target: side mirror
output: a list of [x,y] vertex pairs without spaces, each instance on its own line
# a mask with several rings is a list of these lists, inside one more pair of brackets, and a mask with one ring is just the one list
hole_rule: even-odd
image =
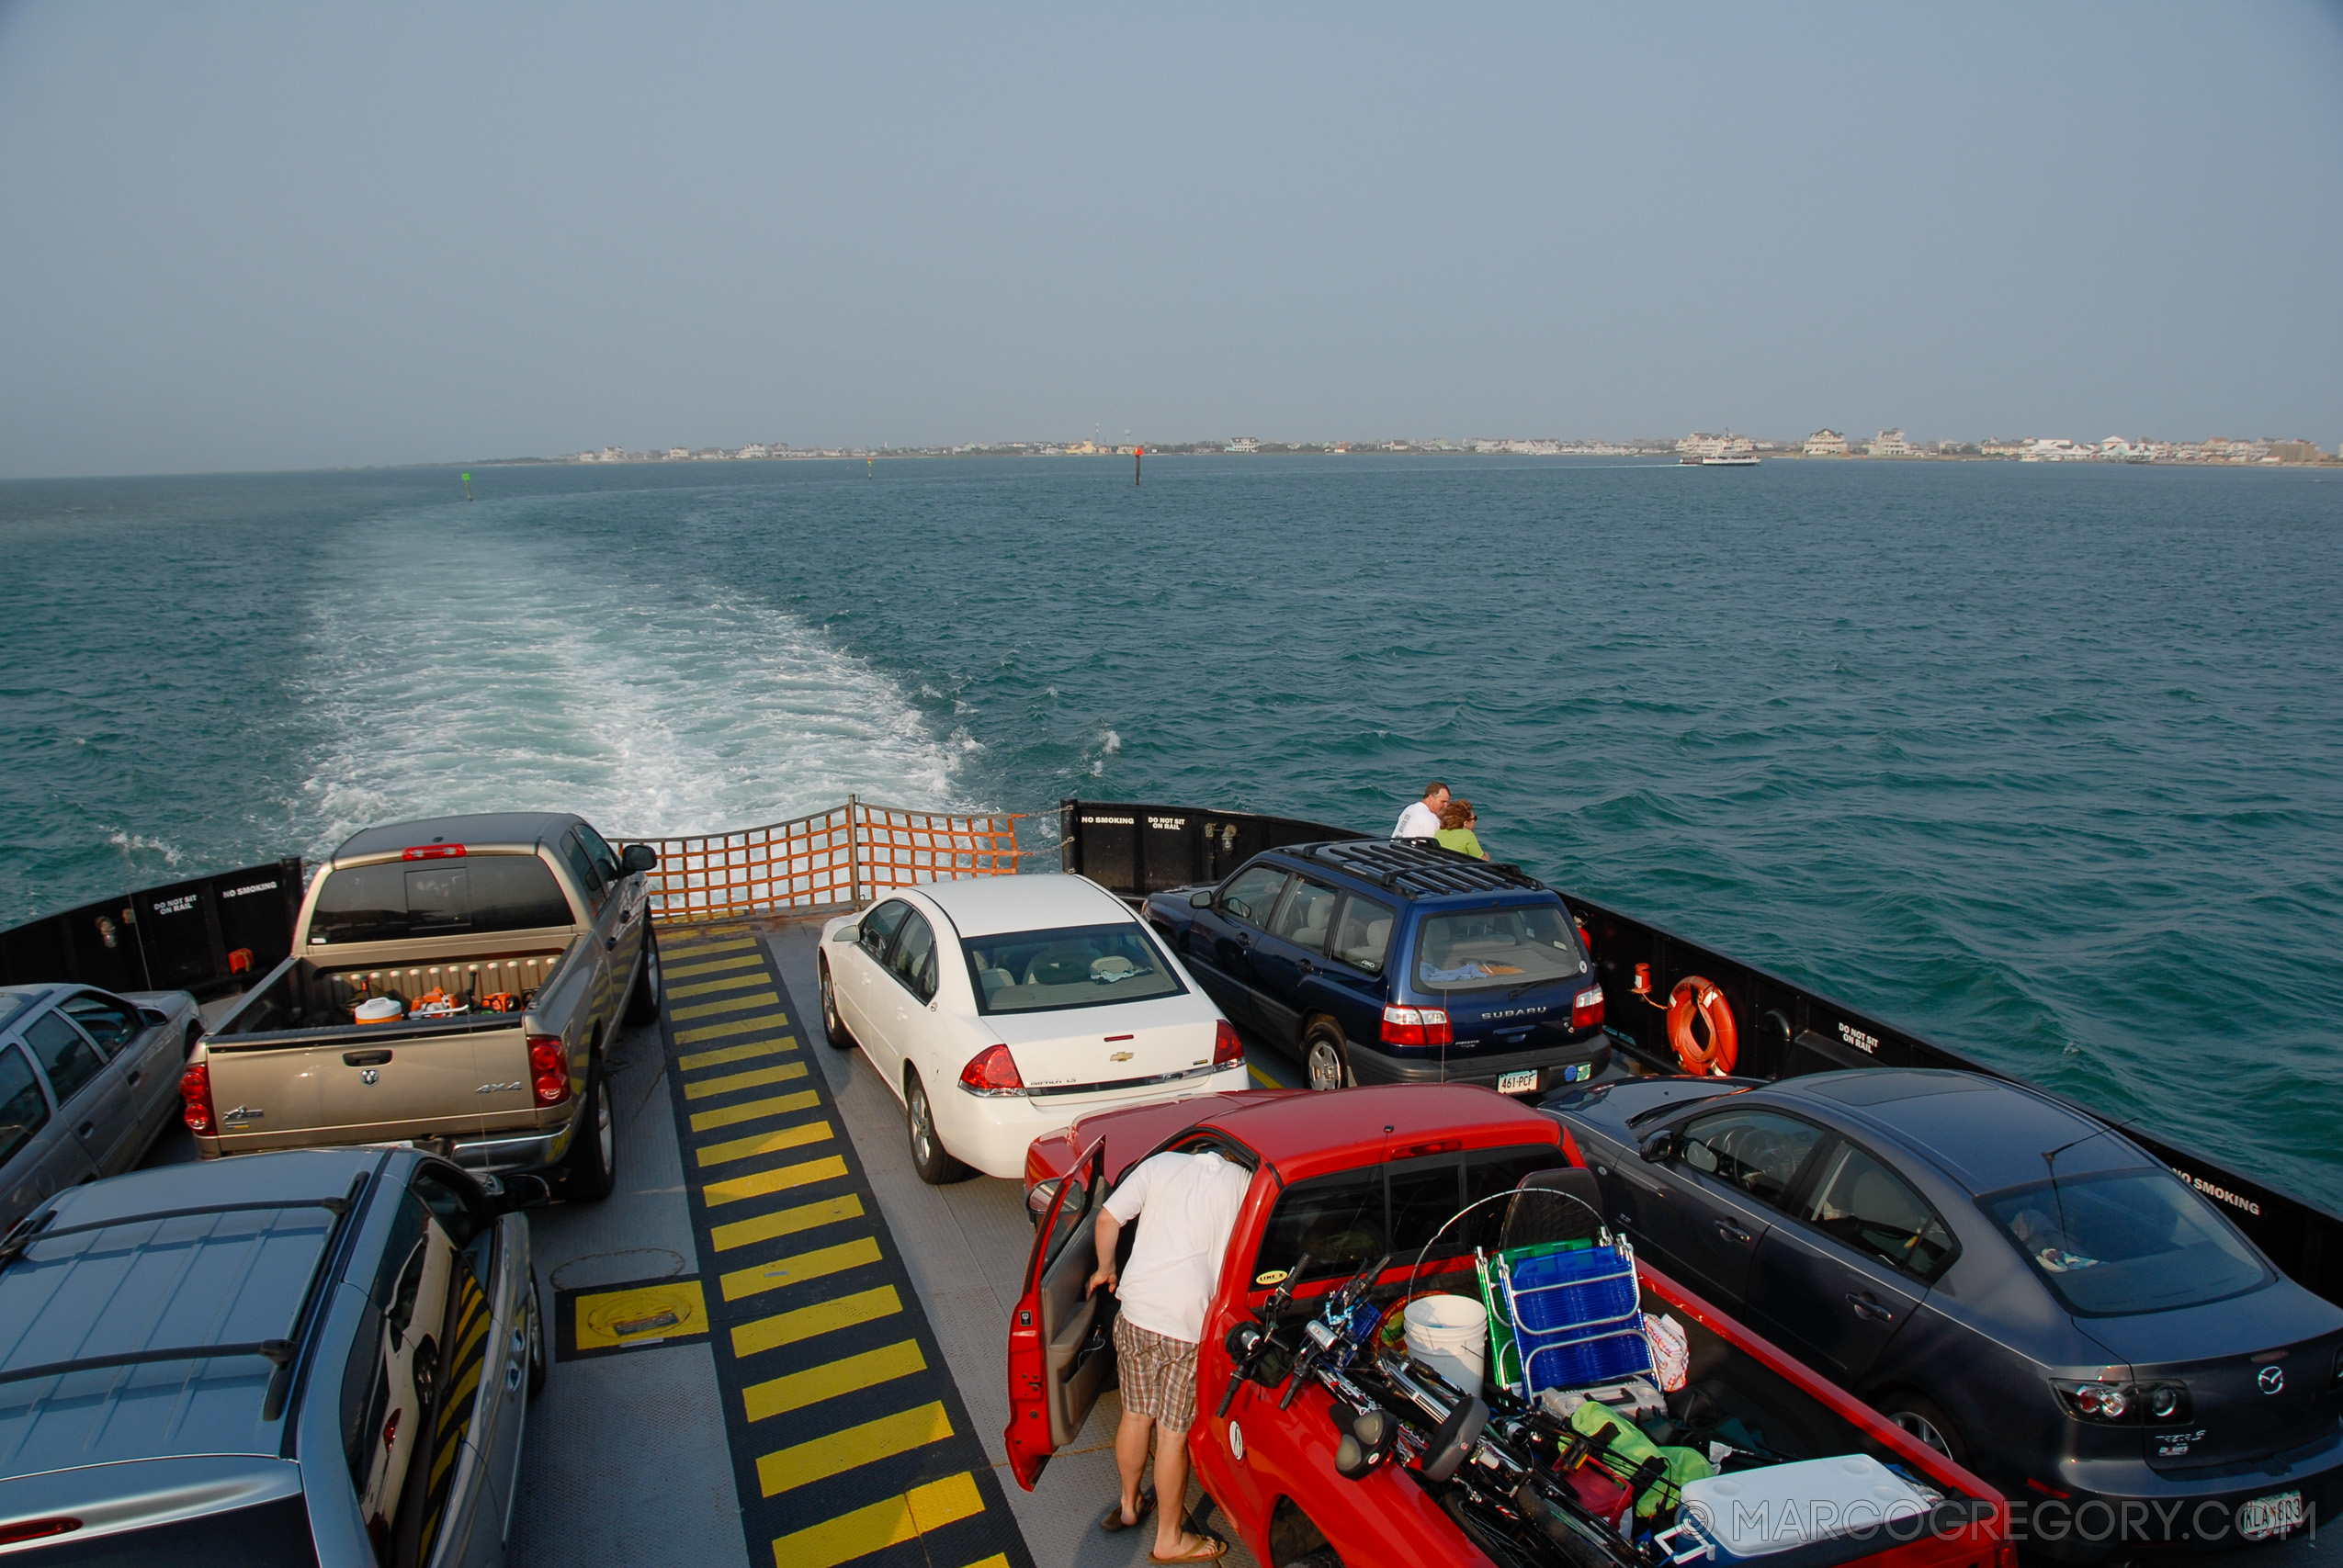
[[1679,1134],[1673,1129],[1664,1129],[1655,1134],[1641,1146],[1640,1157],[1647,1162],[1658,1163],[1677,1157],[1681,1150]]
[[1192,907],[1198,908],[1207,908],[1213,906],[1215,894],[1212,890],[1206,889],[1191,894],[1189,901]]
[[546,1207],[552,1200],[551,1185],[544,1177],[532,1174],[518,1174],[501,1179],[498,1190],[491,1194],[491,1206],[497,1213],[502,1213]]
[[830,939],[834,942],[852,943],[859,940],[859,931],[858,923],[850,921],[838,929]]
[[156,1028],[165,1026],[169,1021],[169,1016],[160,1010],[149,1007],[140,1007],[138,1012],[141,1023],[148,1028]]
[[623,852],[620,862],[622,873],[631,874],[649,872],[659,864],[658,852],[646,844],[637,843],[628,845]]

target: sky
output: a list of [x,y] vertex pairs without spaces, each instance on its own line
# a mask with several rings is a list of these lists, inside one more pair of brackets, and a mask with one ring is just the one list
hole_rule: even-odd
[[1110,6],[20,4],[0,4],[0,477],[365,466],[649,446],[1115,439],[1671,436],[1697,427],[1780,437],[1903,426],[1916,438],[2268,435],[2343,440],[2343,5],[1817,6]]

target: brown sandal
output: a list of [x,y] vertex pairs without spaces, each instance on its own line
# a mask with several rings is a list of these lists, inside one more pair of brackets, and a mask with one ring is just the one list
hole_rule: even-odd
[[1199,1538],[1199,1544],[1194,1551],[1173,1557],[1163,1557],[1150,1551],[1149,1561],[1158,1563],[1202,1562],[1215,1561],[1224,1556],[1229,1550],[1228,1542],[1208,1534],[1201,1534]]
[[1111,1504],[1101,1521],[1101,1530],[1113,1533],[1135,1528],[1138,1522],[1144,1521],[1151,1511],[1155,1498],[1152,1490],[1143,1490],[1139,1495],[1135,1519],[1126,1523],[1122,1517],[1122,1506],[1119,1496]]

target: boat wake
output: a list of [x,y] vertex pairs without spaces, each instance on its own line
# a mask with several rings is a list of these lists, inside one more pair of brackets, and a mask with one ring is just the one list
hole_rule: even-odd
[[[542,539],[499,538],[405,517],[369,548],[342,553],[334,580],[316,584],[308,622],[309,663],[299,682],[319,741],[295,803],[308,853],[322,854],[359,826],[438,813],[538,808],[580,810],[610,834],[695,833],[785,819],[836,803],[851,792],[886,803],[955,802],[954,768],[973,750],[957,736],[942,740],[890,679],[835,648],[824,634],[731,588],[681,581],[646,583],[597,559],[566,560]],[[463,561],[461,569],[413,570],[415,560]]]

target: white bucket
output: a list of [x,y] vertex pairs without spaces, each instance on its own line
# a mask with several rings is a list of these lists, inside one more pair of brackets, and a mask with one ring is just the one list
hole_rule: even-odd
[[1406,1339],[1409,1353],[1466,1393],[1477,1395],[1483,1384],[1488,1341],[1487,1310],[1480,1301],[1460,1295],[1436,1294],[1420,1297],[1407,1304],[1404,1317]]

